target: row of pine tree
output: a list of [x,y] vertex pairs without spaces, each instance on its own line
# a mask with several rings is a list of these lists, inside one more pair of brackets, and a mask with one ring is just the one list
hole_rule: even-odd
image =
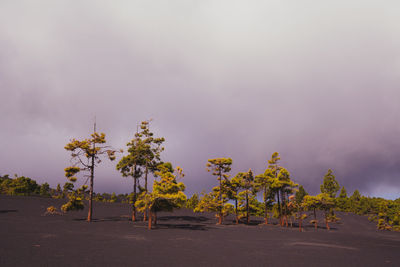
[[[240,172],[235,175],[230,174],[233,161],[229,158],[221,158],[209,159],[206,165],[208,171],[215,176],[218,184],[209,193],[203,192],[200,197],[195,193],[188,200],[184,192],[185,186],[181,181],[184,176],[183,170],[179,167],[173,168],[172,164],[161,160],[164,138],[156,138],[150,130],[150,121],[142,121],[132,140],[128,142],[126,152],[115,166],[123,177],[129,177],[133,179],[132,193],[123,195],[94,193],[93,188],[96,166],[101,163],[103,156],[114,161],[117,153],[123,153],[123,150],[118,150],[106,145],[105,134],[96,132],[96,124],[90,138],[82,140],[72,139],[64,148],[71,153],[71,165],[64,170],[68,180],[61,189],[60,185],[54,190],[46,183],[40,186],[34,181],[25,177],[11,179],[7,176],[0,177],[0,193],[19,195],[25,195],[31,192],[45,196],[52,195],[57,198],[67,197],[69,201],[60,208],[65,212],[84,208],[84,200],[87,199],[89,204],[87,220],[91,222],[93,214],[93,201],[128,202],[132,205],[131,221],[136,221],[138,211],[142,214],[150,229],[157,224],[157,213],[185,207],[197,212],[215,212],[218,224],[222,224],[229,214],[234,215],[236,223],[251,223],[251,216],[264,217],[264,223],[268,225],[270,217],[278,219],[279,225],[288,227],[297,224],[301,232],[304,219],[310,218],[309,222],[317,228],[319,223],[317,213],[322,210],[325,226],[329,230],[329,223],[338,221],[335,211],[353,212],[362,215],[369,215],[370,219],[376,221],[378,229],[400,230],[400,198],[396,200],[388,200],[381,198],[362,197],[357,190],[348,198],[345,187],[341,188],[330,168],[323,178],[320,188],[321,193],[314,196],[308,194],[301,185],[294,182],[289,171],[279,164],[280,156],[276,151],[268,161],[265,171],[255,175],[251,169],[246,172]],[[74,184],[77,180],[77,174],[82,173],[87,182],[75,189]],[[155,178],[150,192],[148,182],[150,174]],[[262,201],[258,200],[262,195]]]

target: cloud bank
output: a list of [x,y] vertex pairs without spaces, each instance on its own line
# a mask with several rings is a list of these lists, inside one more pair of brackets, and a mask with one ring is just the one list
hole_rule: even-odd
[[[111,145],[122,149],[132,137],[139,121],[154,118],[151,126],[156,135],[166,137],[164,159],[184,168],[188,194],[208,190],[217,183],[205,169],[206,159],[216,157],[233,157],[233,173],[251,168],[258,173],[266,169],[266,161],[274,151],[280,152],[283,165],[288,168],[294,179],[312,193],[316,193],[328,168],[332,168],[339,182],[350,191],[358,189],[365,194],[394,197],[400,188],[400,89],[400,18],[400,5],[396,0],[383,3],[379,1],[280,1],[162,1],[149,1],[82,1],[78,3],[67,1],[42,1],[38,4],[30,1],[1,1],[0,6],[0,123],[0,173],[25,175],[53,185],[64,183],[63,168],[69,164],[69,155],[62,147],[72,138],[83,138],[89,135],[93,118],[97,117],[99,131],[105,132]],[[114,163],[106,163],[97,170],[95,191],[130,192],[131,183],[116,172]]]

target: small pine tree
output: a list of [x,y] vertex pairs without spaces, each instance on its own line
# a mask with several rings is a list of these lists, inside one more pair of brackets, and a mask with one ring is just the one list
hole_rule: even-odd
[[195,209],[197,206],[199,202],[199,198],[197,193],[195,193],[187,200],[186,204],[186,208],[193,210],[195,210]]
[[332,170],[330,169],[329,168],[323,179],[323,183],[320,187],[321,193],[325,193],[329,195],[331,198],[335,198],[337,193],[338,192],[340,188],[339,184],[336,180]]
[[153,220],[155,225],[157,222],[157,212],[164,211],[171,211],[176,208],[180,208],[184,206],[186,202],[187,198],[183,191],[185,190],[185,185],[181,182],[176,181],[177,176],[184,176],[181,168],[177,167],[176,172],[178,173],[175,175],[169,171],[171,170],[167,166],[172,164],[167,163],[158,165],[158,171],[154,174],[160,177],[160,181],[154,181],[153,186],[153,192],[151,193],[145,194],[145,198],[144,201],[146,206],[150,212],[149,217],[149,229],[152,229]]
[[111,195],[110,200],[111,203],[113,203],[117,202],[117,197],[115,192],[114,191]]
[[307,193],[302,185],[300,185],[297,192],[295,194],[295,199],[296,203],[300,204],[302,203],[305,196],[309,194]]
[[338,198],[336,198],[336,207],[341,211],[349,211],[349,200],[347,196],[347,192],[344,186],[341,189],[340,193]]
[[40,195],[43,196],[48,197],[52,196],[50,194],[50,187],[48,183],[46,182],[47,183],[43,183],[40,187]]
[[71,188],[67,195],[69,201],[63,205],[62,204],[61,210],[64,212],[84,209],[84,205],[83,201],[85,192],[88,186],[84,185],[82,186],[76,190],[73,190],[73,188]]
[[315,196],[306,195],[305,197],[304,195],[302,207],[306,210],[313,211],[314,218],[315,219],[310,222],[313,223],[315,227],[316,230],[318,226],[317,227],[318,222],[316,214],[316,209],[318,209],[320,205],[320,199]]
[[217,179],[219,182],[218,199],[219,207],[218,224],[222,224],[222,220],[224,216],[224,199],[223,194],[222,196],[224,190],[223,185],[223,179],[227,181],[229,176],[227,173],[231,170],[232,160],[231,158],[217,158],[213,159],[209,159],[206,166],[207,166],[207,170],[217,177]]

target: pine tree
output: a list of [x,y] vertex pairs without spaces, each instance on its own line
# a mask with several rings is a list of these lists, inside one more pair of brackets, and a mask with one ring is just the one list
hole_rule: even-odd
[[113,203],[117,202],[117,196],[115,192],[114,191],[111,195],[110,200],[111,203]]
[[186,204],[186,208],[190,209],[194,211],[197,206],[199,202],[199,198],[197,193],[195,193],[187,200]]
[[132,177],[134,182],[133,185],[133,190],[131,199],[132,209],[132,213],[131,218],[133,222],[136,221],[136,203],[138,196],[137,191],[139,184],[139,180],[143,173],[141,167],[146,166],[145,159],[145,154],[149,153],[148,151],[149,147],[147,143],[142,140],[142,136],[138,131],[134,136],[134,137],[131,141],[127,143],[128,150],[128,155],[123,156],[116,166],[116,169],[121,172],[123,177]]
[[216,158],[214,159],[209,159],[207,163],[207,170],[217,177],[217,179],[219,182],[219,190],[218,194],[219,208],[219,215],[218,220],[219,218],[218,224],[222,224],[223,212],[224,204],[222,194],[223,191],[222,184],[223,179],[228,180],[229,175],[226,174],[231,170],[232,160],[231,158]]
[[297,211],[297,217],[299,221],[299,231],[302,231],[302,225],[303,219],[304,219],[308,216],[305,214],[303,214],[303,207],[304,197],[308,195],[308,193],[307,193],[302,185],[300,185],[294,197],[294,205]]
[[354,194],[349,198],[349,201],[350,211],[357,213],[359,213],[359,212],[361,208],[360,202],[361,198],[361,195],[358,190],[356,190],[352,193]]
[[278,174],[279,174],[282,167],[279,166],[278,163],[280,160],[279,153],[275,151],[272,155],[270,160],[268,160],[268,167],[269,171],[265,174],[270,177],[270,182],[269,186],[275,197],[276,195],[277,202],[278,216],[279,220],[279,224],[282,225],[282,212],[281,197],[282,199],[281,192],[282,183],[279,181]]
[[349,207],[349,200],[347,196],[347,192],[344,186],[341,189],[340,193],[338,198],[336,198],[336,207],[341,211],[348,211]]
[[[140,138],[142,147],[140,152],[143,160],[142,166],[144,170],[144,174],[145,184],[144,189],[141,196],[142,197],[147,194],[148,190],[148,177],[149,171],[153,173],[157,170],[157,166],[163,163],[160,158],[161,154],[164,149],[161,144],[166,140],[163,137],[159,138],[155,138],[153,133],[149,129],[151,119],[147,121],[142,121],[140,127],[141,131],[136,134],[138,139]],[[144,209],[144,215],[143,220],[146,221],[146,215],[147,209]]]
[[229,188],[229,199],[231,199],[235,201],[234,209],[236,225],[237,224],[239,223],[239,208],[238,210],[239,201],[241,200],[241,196],[239,194],[240,189],[242,188],[243,183],[243,179],[244,173],[242,172],[240,172],[232,178],[227,185]]
[[[228,190],[224,187],[222,187],[224,192],[220,198],[220,186],[215,186],[210,193],[202,193],[202,195],[197,206],[194,211],[197,212],[216,212],[216,216],[222,223],[223,219],[230,214],[234,213],[234,206],[228,202],[229,199],[227,194]],[[221,207],[221,202],[222,204],[222,210]]]
[[[72,166],[65,169],[65,175],[69,181],[74,182],[78,179],[74,176],[81,171],[89,172],[90,183],[89,192],[89,208],[87,220],[89,223],[92,219],[93,199],[93,194],[94,172],[96,165],[101,162],[100,157],[101,156],[106,154],[110,160],[114,160],[116,151],[108,146],[103,145],[106,143],[105,134],[96,132],[96,124],[94,124],[94,132],[89,139],[85,139],[81,141],[74,139],[64,147],[66,150],[71,152],[72,161],[74,162]],[[85,191],[82,187],[80,191]]]
[[299,204],[301,204],[302,203],[305,196],[309,194],[307,193],[302,185],[300,185],[297,192],[295,194],[295,201]]
[[239,205],[240,205],[242,209],[241,208],[242,211],[245,215],[246,219],[246,223],[249,224],[250,222],[250,209],[256,211],[257,207],[255,206],[251,206],[250,202],[255,203],[256,195],[253,171],[252,173],[251,168],[247,173],[243,173],[241,181],[242,182],[241,187],[243,191],[239,193],[240,199]]
[[314,218],[315,219],[310,222],[313,223],[315,227],[315,229],[317,229],[318,221],[316,215],[316,208],[317,210],[320,206],[320,199],[315,196],[307,195],[305,197],[304,195],[302,207],[306,210],[313,211]]
[[58,182],[56,189],[57,198],[61,198],[62,196],[62,192],[60,184]]
[[325,193],[329,195],[331,198],[335,198],[337,193],[338,192],[340,188],[339,184],[336,180],[332,170],[330,169],[329,168],[323,179],[323,183],[320,187],[321,193]]
[[177,177],[183,177],[183,173],[181,168],[177,167],[175,171],[175,175],[172,173],[169,167],[170,163],[160,164],[158,167],[158,171],[155,172],[155,176],[160,177],[160,181],[154,181],[153,186],[153,192],[146,194],[145,200],[145,204],[150,212],[149,213],[149,229],[151,229],[153,224],[157,224],[157,212],[164,211],[171,211],[176,208],[181,208],[185,205],[187,198],[183,191],[185,190],[185,185],[181,182],[177,182]]
[[268,224],[268,210],[271,208],[274,201],[275,196],[275,192],[271,189],[271,184],[273,181],[274,175],[271,169],[266,169],[264,173],[256,176],[255,179],[255,186],[259,189],[256,189],[263,192],[263,196],[264,216],[265,224]]
[[50,187],[48,183],[46,182],[47,183],[43,183],[40,187],[40,194],[41,196],[45,196],[47,197],[51,196],[50,193]]
[[62,205],[61,210],[64,212],[76,210],[80,210],[84,209],[84,202],[83,204],[84,195],[87,189],[87,186],[85,185],[82,186],[76,190],[73,190],[73,185],[74,184],[70,184],[71,186],[66,187],[67,191],[67,196],[69,200],[66,204]]
[[332,210],[335,204],[334,198],[333,198],[331,194],[326,193],[322,193],[316,196],[319,202],[319,206],[324,212],[325,221],[327,230],[331,230],[330,229],[328,222],[331,220],[332,214]]

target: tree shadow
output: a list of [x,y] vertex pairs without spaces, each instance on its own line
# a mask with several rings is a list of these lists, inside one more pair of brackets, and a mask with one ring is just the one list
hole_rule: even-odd
[[0,213],[5,213],[18,212],[18,210],[0,210]]
[[[91,222],[107,222],[111,221],[113,222],[124,221],[129,221],[129,218],[128,218],[124,216],[112,216],[114,217],[97,218],[92,218]],[[74,221],[87,221],[87,218],[75,218]]]
[[241,224],[243,224],[251,226],[257,226],[261,224],[265,224],[265,222],[261,220],[250,220],[250,221],[249,223],[245,222],[242,221]]
[[[310,229],[310,230],[314,229],[315,231],[315,226],[313,225],[308,224],[306,225],[302,225],[302,228],[306,229]],[[316,230],[320,229],[327,230],[327,227],[325,226],[318,225]],[[330,229],[328,229],[332,231],[336,231],[339,229],[335,227],[332,227],[330,224]],[[296,224],[297,229],[298,228],[298,224]],[[295,224],[293,224],[293,227],[295,227]]]
[[[211,219],[204,216],[192,216],[182,215],[180,216],[161,216],[157,218],[157,224],[154,229],[173,229],[196,230],[203,230],[201,231],[207,230],[211,227],[207,225],[206,225],[209,220]],[[177,223],[172,223],[175,222]]]
[[210,219],[206,217],[202,216],[162,216],[157,218],[158,221],[168,221],[172,220],[177,221],[181,221],[198,222],[202,222],[209,221]]
[[209,229],[210,227],[207,226],[202,224],[168,224],[162,223],[164,224],[156,223],[158,224],[153,226],[153,230],[155,230],[160,229],[158,230],[165,229],[175,229],[192,230],[198,230],[205,231]]

